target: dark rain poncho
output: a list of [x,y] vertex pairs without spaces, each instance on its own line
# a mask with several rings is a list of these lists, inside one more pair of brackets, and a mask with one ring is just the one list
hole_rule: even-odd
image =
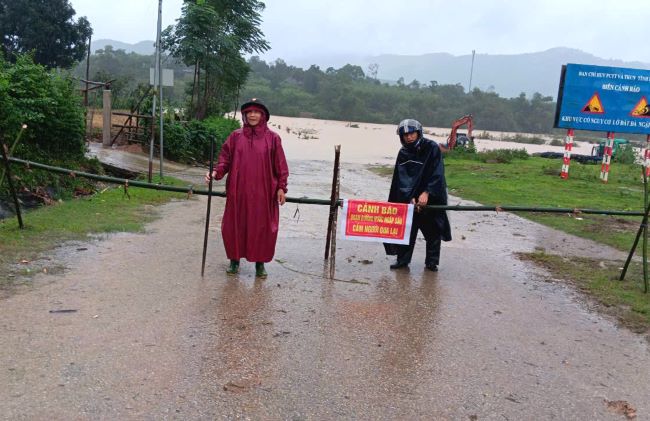
[[[429,193],[428,205],[447,205],[447,195],[446,182],[444,174],[444,165],[441,151],[436,142],[428,139],[422,138],[413,145],[404,145],[400,150],[397,157],[390,190],[388,201],[398,203],[411,203],[412,199],[417,200],[420,194],[425,191]],[[423,215],[417,218],[424,222],[423,230],[435,230],[440,236],[443,241],[451,241],[451,228],[446,212],[442,210],[425,210]],[[397,245],[384,243],[388,255],[397,255]]]

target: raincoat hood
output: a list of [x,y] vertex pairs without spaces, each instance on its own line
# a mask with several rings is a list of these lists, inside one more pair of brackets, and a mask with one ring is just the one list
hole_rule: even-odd
[[268,109],[262,102],[262,101],[257,98],[253,98],[241,105],[240,110],[243,116],[245,116],[245,113],[251,109],[257,109],[263,112],[266,118],[267,123],[270,119],[270,113]]
[[[268,129],[267,123],[270,117],[270,114],[267,107],[262,102],[256,98],[254,98],[243,104],[240,109],[242,114],[242,120],[244,124],[243,130],[246,137],[252,139],[264,134]],[[262,115],[258,124],[252,127],[248,121],[247,113],[252,110],[258,110],[262,112]]]

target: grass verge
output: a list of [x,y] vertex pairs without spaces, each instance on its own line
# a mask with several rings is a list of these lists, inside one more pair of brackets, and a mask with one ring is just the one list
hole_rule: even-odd
[[530,261],[545,268],[555,280],[567,283],[584,292],[596,302],[600,311],[616,318],[620,324],[638,333],[650,334],[650,296],[643,293],[642,275],[642,264],[633,261],[629,268],[624,281],[618,281],[624,261],[604,261],[585,258],[567,257],[546,254],[542,252],[533,253],[517,253],[520,259]]
[[[466,199],[474,200],[487,205],[516,205],[538,207],[583,208],[634,211],[643,211],[643,188],[641,166],[635,165],[612,164],[608,184],[600,181],[600,165],[572,163],[567,181],[559,177],[562,160],[554,160],[533,157],[515,160],[510,163],[486,163],[462,159],[449,159],[445,161],[450,192]],[[572,215],[560,214],[526,213],[521,216],[543,224],[584,238],[588,238],[624,251],[630,249],[642,217],[630,217],[595,215]]]
[[[61,202],[55,205],[40,208],[23,214],[25,229],[19,229],[16,218],[0,220],[0,286],[12,282],[16,277],[33,273],[28,263],[36,259],[45,252],[54,248],[67,241],[82,240],[91,234],[141,231],[145,224],[156,217],[156,213],[152,207],[172,200],[186,198],[185,194],[133,187],[129,187],[127,197],[121,185],[100,189],[95,195]],[[165,177],[165,185],[186,185],[186,182]]]

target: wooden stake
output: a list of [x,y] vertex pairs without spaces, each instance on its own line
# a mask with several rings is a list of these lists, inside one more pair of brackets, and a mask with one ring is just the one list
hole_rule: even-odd
[[211,202],[213,182],[212,176],[214,165],[214,142],[215,141],[211,140],[210,157],[210,163],[209,174],[210,174],[208,190],[208,196],[206,216],[206,221],[204,239],[202,259],[201,275],[203,278],[204,274],[208,237],[210,218]]
[[331,210],[332,225],[331,236],[331,246],[330,273],[330,279],[334,279],[335,275],[336,255],[336,240],[337,226],[338,206],[340,187],[340,173],[338,163],[339,163],[340,149],[340,145],[336,145],[335,149],[336,155],[335,163],[336,173],[334,201],[333,200],[334,206],[333,211]]
[[636,236],[625,263],[618,281],[623,281],[625,277],[627,270],[633,256],[638,244],[640,237],[647,225],[650,212],[650,205],[647,205],[641,223],[637,232]]
[[332,185],[331,194],[330,211],[329,215],[324,258],[326,260],[329,258],[330,244],[335,213],[337,212],[337,181],[339,177],[339,167],[340,149],[340,145],[335,145],[335,156]]
[[2,150],[2,154],[3,160],[5,164],[6,170],[6,176],[9,187],[14,203],[17,217],[19,224],[20,229],[24,229],[24,226],[18,199],[15,188],[13,184],[12,178],[9,161],[7,155],[8,147],[3,143],[0,148]]

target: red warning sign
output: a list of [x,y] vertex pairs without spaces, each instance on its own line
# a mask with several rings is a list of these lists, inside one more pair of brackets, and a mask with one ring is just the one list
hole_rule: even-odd
[[352,200],[344,199],[343,214],[341,218],[341,232],[344,239],[364,241],[373,241],[400,244],[409,244],[414,205],[410,204],[368,201],[364,200]]
[[630,114],[631,116],[636,117],[650,117],[650,106],[645,96],[644,95],[641,99],[635,106]]
[[605,113],[605,111],[599,96],[598,92],[595,92],[591,98],[585,105],[582,110],[583,113],[596,114],[601,114]]

